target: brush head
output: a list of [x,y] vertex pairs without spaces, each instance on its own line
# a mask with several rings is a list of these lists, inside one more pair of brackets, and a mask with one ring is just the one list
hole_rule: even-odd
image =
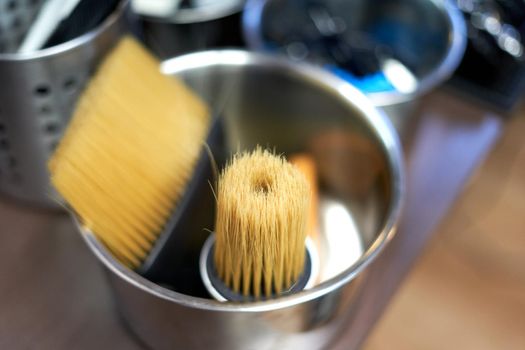
[[144,260],[185,190],[202,147],[209,125],[209,114],[205,104],[181,82],[160,73],[159,62],[130,36],[122,40],[103,62],[80,98],[72,120],[61,142],[49,163],[52,183],[68,204],[80,218],[83,224],[94,233],[121,262],[132,268],[139,266]]
[[310,195],[309,185],[303,174],[294,166],[282,158],[258,147],[255,151],[235,156],[220,175],[217,196],[216,240],[214,248],[214,263],[217,274],[224,284],[234,292],[259,299],[263,294],[267,297],[281,294],[296,282],[304,269],[305,259],[305,245]]

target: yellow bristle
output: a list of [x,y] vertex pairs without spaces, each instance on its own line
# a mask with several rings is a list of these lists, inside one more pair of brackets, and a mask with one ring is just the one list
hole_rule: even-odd
[[117,259],[132,268],[139,266],[147,255],[185,189],[201,150],[210,122],[209,113],[205,104],[180,81],[159,73],[159,62],[131,37],[125,37],[102,63],[80,98],[73,117],[64,136],[49,163],[52,183],[71,208],[79,215],[84,225],[92,231],[114,254]]
[[274,292],[278,294],[287,289],[297,280],[304,268],[306,231],[308,218],[310,191],[306,177],[295,167],[283,158],[258,147],[255,151],[236,156],[220,175],[219,180],[217,198],[216,236],[214,260],[218,275],[229,288],[246,296],[251,294],[257,299],[263,294],[269,297]]

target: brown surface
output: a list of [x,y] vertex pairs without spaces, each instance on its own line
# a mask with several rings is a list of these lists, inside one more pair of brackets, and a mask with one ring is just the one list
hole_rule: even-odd
[[111,343],[111,349],[140,349],[124,330],[116,314],[101,270],[81,239],[80,234],[76,233],[65,215],[34,210],[14,204],[4,198],[0,203],[0,349],[107,349]]
[[525,110],[520,110],[512,121],[507,124],[504,135],[451,212],[417,265],[411,273],[364,348],[368,350],[391,349],[481,349],[525,349]]
[[[139,348],[122,326],[116,314],[101,270],[83,242],[73,228],[67,217],[46,212],[40,212],[16,205],[4,198],[0,204],[0,349],[135,349]],[[423,110],[424,117],[415,132],[409,148],[407,206],[399,233],[379,260],[371,267],[370,276],[365,282],[368,289],[354,315],[353,322],[338,343],[337,349],[357,348],[382,312],[392,294],[433,230],[452,202],[472,170],[490,147],[498,134],[500,123],[499,119],[448,97],[439,95],[427,101]]]
[[359,348],[372,327],[379,318],[386,305],[432,233],[451,205],[467,180],[492,145],[493,140],[499,135],[500,120],[491,115],[458,100],[442,95],[434,95],[426,101],[421,111],[422,115],[418,125],[414,125],[413,137],[405,143],[409,145],[407,152],[407,185],[405,210],[397,234],[384,252],[370,268],[370,274],[365,282],[366,296],[357,310],[355,317],[348,330],[337,344],[336,350]]

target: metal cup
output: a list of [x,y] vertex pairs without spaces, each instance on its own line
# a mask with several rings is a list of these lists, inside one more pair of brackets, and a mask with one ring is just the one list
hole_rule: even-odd
[[[402,203],[403,183],[402,158],[396,133],[384,115],[374,107],[368,99],[349,84],[317,68],[303,64],[292,64],[277,58],[249,52],[224,50],[193,53],[166,61],[161,65],[164,73],[182,78],[218,112],[224,124],[229,154],[258,146],[267,146],[279,153],[291,155],[297,152],[309,154],[315,161],[319,177],[319,234],[313,238],[319,261],[317,278],[312,287],[294,294],[263,301],[241,303],[221,302],[208,298],[198,297],[200,290],[184,293],[155,284],[121,265],[88,230],[80,226],[82,234],[93,252],[105,266],[118,308],[129,328],[146,344],[153,349],[317,349],[325,347],[335,340],[352,316],[352,310],[363,291],[359,281],[366,276],[366,268],[394,235]],[[198,260],[201,245],[180,247]],[[185,232],[203,243],[210,231]],[[203,217],[214,213],[202,213]]]
[[[323,1],[305,0],[292,1],[270,0],[248,0],[243,15],[243,31],[248,47],[256,51],[285,53],[293,59],[310,59],[307,46],[304,36],[320,31],[326,36],[338,34],[343,44],[348,44],[345,55],[349,61],[355,60],[351,55],[360,50],[368,52],[372,56],[381,56],[380,52],[386,50],[396,53],[397,59],[386,64],[386,59],[381,69],[390,81],[397,81],[396,89],[389,89],[364,91],[376,106],[384,108],[397,130],[403,134],[420,97],[440,85],[452,75],[463,58],[466,46],[466,30],[464,18],[452,0],[385,0],[379,1],[357,0],[348,1],[330,0]],[[324,18],[318,19],[307,11],[308,5],[321,4],[325,8]],[[294,57],[291,40],[305,46],[303,57]],[[410,67],[410,74],[406,72],[406,67]]]
[[0,191],[13,197],[30,203],[48,207],[58,207],[58,201],[54,199],[53,192],[49,183],[49,174],[47,168],[47,162],[70,118],[78,96],[98,63],[127,29],[126,11],[129,1],[122,0],[115,11],[98,27],[79,37],[56,46],[29,53],[0,53],[0,78],[3,86],[0,90]]
[[145,42],[156,55],[164,59],[187,53],[213,48],[228,47],[240,47],[244,46],[241,27],[241,15],[245,0],[206,0],[202,1],[191,1],[184,6],[180,6],[173,15],[168,14],[164,17],[141,16],[140,21]]

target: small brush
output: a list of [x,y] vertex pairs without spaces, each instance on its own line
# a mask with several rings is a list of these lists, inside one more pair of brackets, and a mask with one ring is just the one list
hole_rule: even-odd
[[[166,230],[180,203],[189,202],[183,198],[191,186],[202,150],[203,143],[210,128],[211,118],[206,104],[180,81],[159,73],[159,62],[136,41],[130,37],[125,37],[104,60],[81,97],[71,122],[64,136],[49,163],[52,183],[87,228],[109,249],[120,262],[133,269],[139,269],[149,255],[161,234]],[[208,186],[207,180],[203,178],[204,186]]]
[[201,254],[201,272],[205,284],[212,295],[221,300],[240,301],[260,300],[295,292],[304,288],[310,278],[311,264],[311,255],[308,251],[306,242],[311,192],[307,179],[298,169],[284,159],[258,147],[252,152],[235,156],[220,175],[218,185],[215,233],[206,243]]

